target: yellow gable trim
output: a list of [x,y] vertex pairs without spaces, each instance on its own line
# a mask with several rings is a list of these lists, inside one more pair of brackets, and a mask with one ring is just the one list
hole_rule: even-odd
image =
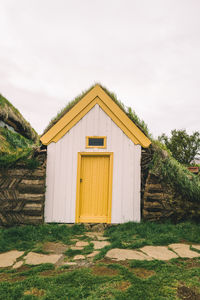
[[152,143],[143,133],[128,117],[120,108],[107,94],[99,85],[97,85],[85,96],[67,113],[48,131],[42,136],[40,140],[44,145],[48,145],[52,142],[57,142],[61,138],[81,119],[97,104],[101,107],[104,111],[116,124],[135,144],[139,144],[143,147],[147,147]]

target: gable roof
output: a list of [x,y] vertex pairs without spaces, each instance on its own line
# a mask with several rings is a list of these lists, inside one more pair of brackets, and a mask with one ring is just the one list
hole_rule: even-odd
[[147,147],[152,143],[145,135],[129,118],[125,113],[111,98],[104,90],[101,86],[97,84],[87,93],[83,97],[78,103],[74,106],[53,126],[42,136],[40,140],[44,145],[48,145],[52,142],[57,142],[61,138],[81,119],[97,104],[102,108],[102,109],[115,123],[135,144],[139,144],[143,147]]

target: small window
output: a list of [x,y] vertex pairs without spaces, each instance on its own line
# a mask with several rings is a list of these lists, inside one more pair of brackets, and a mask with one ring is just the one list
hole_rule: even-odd
[[106,137],[86,137],[86,148],[106,148]]

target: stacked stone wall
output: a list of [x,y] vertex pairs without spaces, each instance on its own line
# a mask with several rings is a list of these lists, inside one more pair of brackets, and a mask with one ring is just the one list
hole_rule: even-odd
[[146,220],[152,221],[171,220],[176,222],[191,219],[195,220],[199,220],[200,216],[200,203],[190,201],[182,199],[180,196],[175,195],[173,191],[170,186],[166,185],[166,183],[162,183],[159,178],[150,172],[149,173],[146,182],[143,203],[144,203],[143,208],[143,219]]
[[7,226],[15,225],[20,224],[42,224],[44,221],[44,212],[45,190],[46,164],[46,150],[43,150],[36,153],[37,159],[39,161],[39,165],[35,170],[31,170],[22,165],[18,165],[14,168],[6,169],[0,169],[0,225]]

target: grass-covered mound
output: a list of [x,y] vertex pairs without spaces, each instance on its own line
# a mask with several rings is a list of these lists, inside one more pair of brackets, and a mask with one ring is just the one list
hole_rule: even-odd
[[154,155],[151,164],[150,168],[152,173],[159,177],[160,182],[164,183],[170,187],[173,191],[175,197],[181,197],[183,201],[187,201],[196,202],[200,203],[200,180],[199,176],[192,174],[184,165],[180,164],[177,160],[173,158],[169,151],[163,150],[163,145],[158,143],[154,141],[152,144],[154,151]]
[[0,94],[0,168],[7,168],[15,166],[17,163],[21,162],[28,167],[34,167],[38,164],[33,157],[34,152],[34,148],[38,140],[38,136],[34,129],[30,125],[23,117],[19,111],[5,98]]
[[8,168],[16,166],[16,164],[23,163],[26,167],[30,168],[34,168],[38,166],[38,162],[37,161],[33,156],[34,156],[34,150],[35,144],[30,140],[17,133],[11,131],[5,128],[0,128],[0,169],[3,168]]
[[36,132],[31,126],[24,118],[20,112],[4,97],[0,94],[0,121],[2,121],[10,126],[18,133],[26,138],[35,142],[38,140],[38,136]]

